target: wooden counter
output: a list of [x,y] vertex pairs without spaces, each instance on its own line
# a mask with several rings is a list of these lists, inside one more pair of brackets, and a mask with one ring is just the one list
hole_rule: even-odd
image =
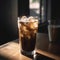
[[[19,42],[18,44],[18,39],[7,43],[0,46],[0,60],[33,60],[31,59],[36,60],[41,60],[39,59],[44,60],[42,59],[46,60],[60,60],[60,44],[55,44],[57,43],[53,44],[55,43],[49,43],[48,36],[47,34],[39,33],[37,35],[36,48],[36,53],[37,51],[36,56],[36,58],[32,58],[21,54],[20,51]],[[47,59],[45,59],[45,58],[46,58]]]

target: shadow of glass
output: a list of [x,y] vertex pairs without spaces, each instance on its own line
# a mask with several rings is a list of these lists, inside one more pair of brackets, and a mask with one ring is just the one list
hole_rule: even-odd
[[9,60],[9,59],[0,55],[0,60]]
[[[36,53],[36,55],[35,60],[55,60],[51,58],[38,53]],[[34,60],[34,59],[33,58],[33,60]]]
[[22,52],[23,55],[28,57],[32,59],[33,60],[55,60],[51,58],[38,53],[36,53],[35,57],[32,55],[27,55],[23,53]]

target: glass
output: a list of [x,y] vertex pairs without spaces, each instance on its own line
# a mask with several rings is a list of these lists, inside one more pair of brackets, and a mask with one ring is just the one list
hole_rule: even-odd
[[21,53],[28,55],[32,55],[35,54],[35,48],[36,40],[36,36],[38,28],[38,19],[34,18],[35,17],[31,17],[27,18],[26,16],[22,16],[24,17],[20,17],[22,18],[18,20],[18,24],[19,32],[19,40],[21,44]]
[[60,38],[60,25],[55,22],[55,19],[53,22],[49,21],[48,29],[49,39],[50,42],[59,42]]

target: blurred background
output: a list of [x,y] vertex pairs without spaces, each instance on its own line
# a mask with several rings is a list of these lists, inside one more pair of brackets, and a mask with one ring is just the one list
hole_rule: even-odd
[[52,22],[54,18],[57,22],[59,22],[60,25],[60,7],[59,9],[60,4],[59,1],[55,0],[0,0],[0,45],[1,45],[8,42],[13,40],[18,39],[18,33],[17,22],[17,18],[24,15],[29,16],[37,16],[39,19],[39,24],[40,22],[38,32],[41,33],[47,33],[48,35],[48,27],[47,29],[48,24],[48,20],[52,20]]

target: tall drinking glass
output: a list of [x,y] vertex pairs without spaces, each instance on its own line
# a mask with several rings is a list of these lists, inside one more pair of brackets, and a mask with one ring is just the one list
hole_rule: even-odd
[[21,53],[28,55],[32,55],[35,54],[35,50],[36,40],[36,36],[38,28],[38,19],[33,17],[29,17],[27,18],[26,16],[22,16],[24,17],[20,17],[22,18],[18,20],[18,24],[19,34],[19,40],[21,44]]

